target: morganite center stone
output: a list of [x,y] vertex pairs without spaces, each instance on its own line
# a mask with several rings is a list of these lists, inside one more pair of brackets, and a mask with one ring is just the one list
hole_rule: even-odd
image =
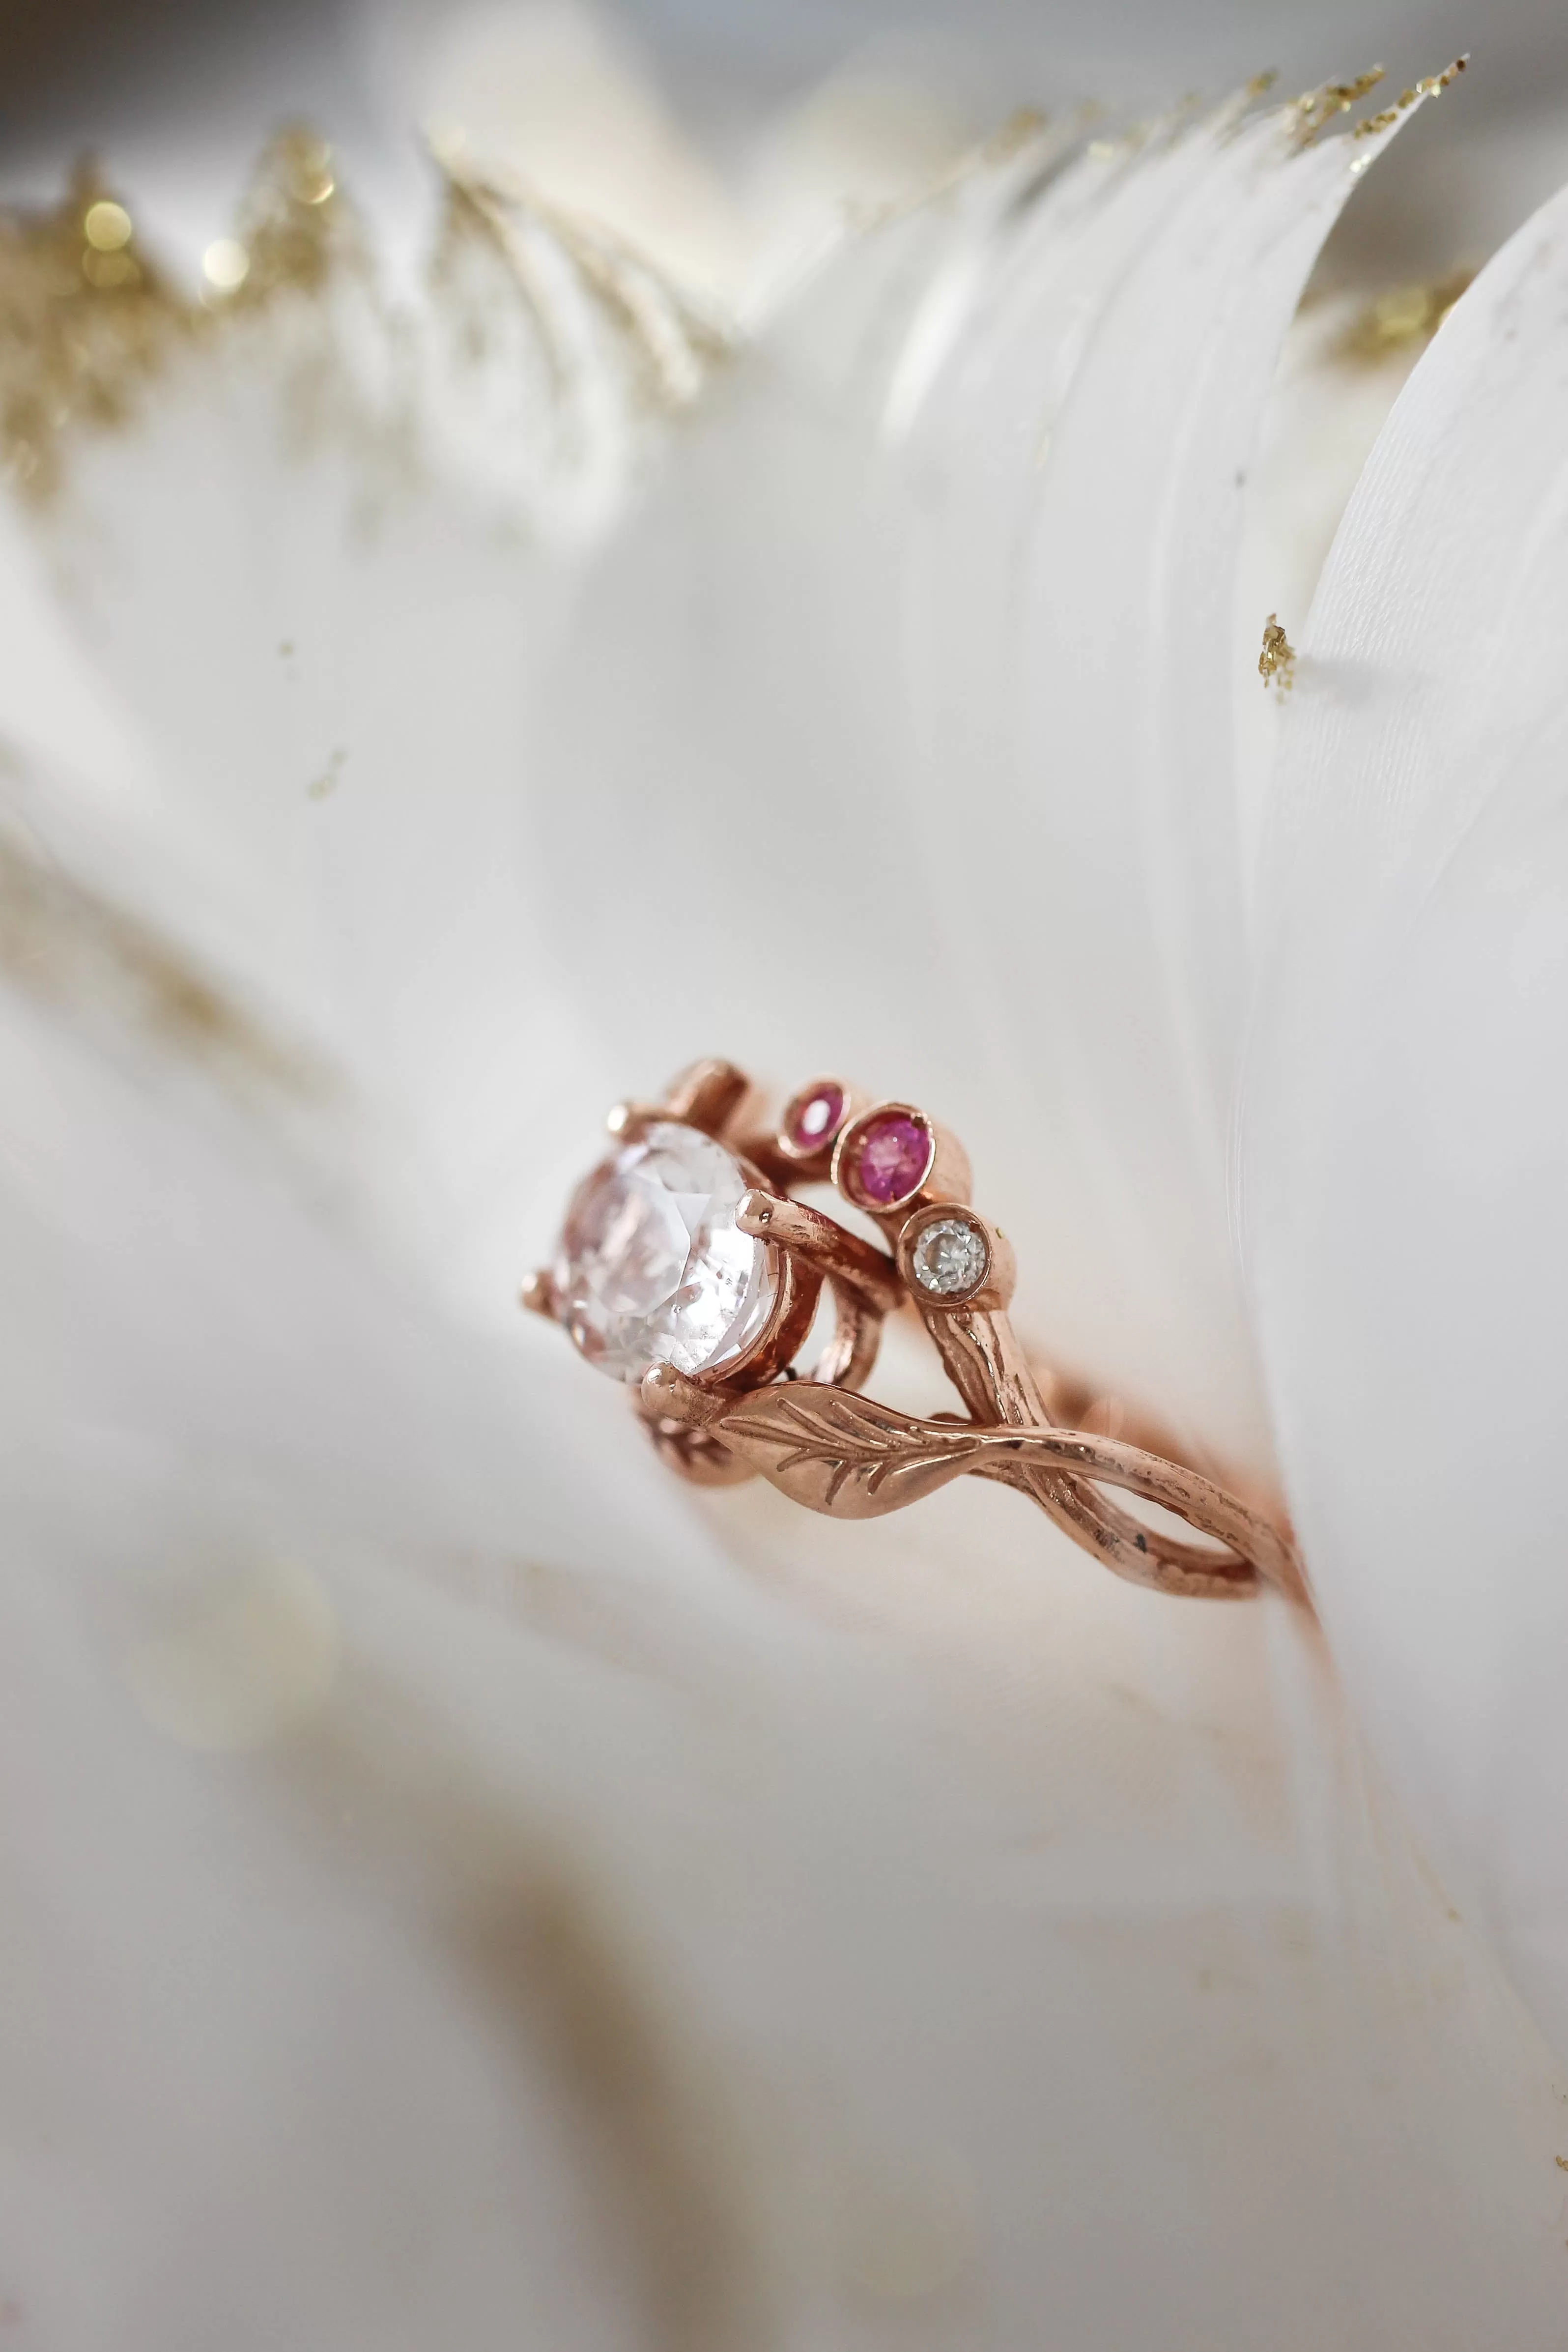
[[891,1114],[871,1123],[859,1139],[856,1171],[859,1186],[868,1202],[886,1206],[915,1192],[925,1173],[930,1154],[930,1137],[926,1128],[903,1114]]
[[779,1294],[779,1264],[773,1247],[740,1231],[735,1213],[749,1182],[735,1156],[692,1127],[659,1120],[590,1173],[571,1200],[554,1273],[564,1321],[583,1356],[612,1377],[634,1383],[655,1364],[667,1364],[690,1376],[720,1368],[742,1355],[765,1330]]

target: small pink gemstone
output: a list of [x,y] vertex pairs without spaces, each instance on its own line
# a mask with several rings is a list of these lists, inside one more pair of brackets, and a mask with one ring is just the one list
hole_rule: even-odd
[[856,1171],[859,1187],[867,1200],[883,1206],[903,1199],[916,1191],[925,1173],[930,1154],[930,1139],[927,1129],[904,1114],[890,1114],[870,1123],[860,1139]]
[[791,1116],[789,1129],[789,1139],[800,1148],[809,1150],[820,1143],[837,1128],[844,1105],[843,1088],[828,1082],[797,1102]]

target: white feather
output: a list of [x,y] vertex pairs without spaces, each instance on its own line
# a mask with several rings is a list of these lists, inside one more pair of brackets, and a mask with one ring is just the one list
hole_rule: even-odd
[[[1210,121],[1117,158],[1031,145],[843,263],[685,426],[665,491],[577,608],[576,554],[520,533],[505,397],[453,398],[452,343],[432,331],[409,409],[329,368],[314,437],[289,436],[296,322],[158,388],[124,439],[71,451],[68,499],[35,530],[61,585],[48,625],[103,706],[75,735],[38,680],[6,678],[22,818],[3,907],[26,919],[0,999],[0,1281],[4,1293],[6,1784],[26,1791],[0,1960],[5,2210],[22,2217],[12,2298],[72,2346],[645,2344],[697,2352],[911,2342],[1368,2351],[1552,2346],[1560,2331],[1559,2101],[1548,2055],[1364,1771],[1313,1645],[1283,1610],[1183,1610],[1109,1580],[1001,1492],[956,1492],[874,1528],[819,1524],[758,1488],[705,1499],[670,1491],[611,1392],[537,1329],[488,1328],[591,1139],[589,1104],[714,1047],[790,1079],[841,1058],[970,1129],[987,1201],[1019,1235],[1049,1335],[1241,1452],[1257,1441],[1217,1194],[1242,892],[1226,877],[1219,937],[1198,919],[1228,807],[1234,510],[1194,512],[1255,427],[1271,350],[1346,164]],[[1024,1014],[977,1054],[991,948],[957,819],[1051,847],[1049,929],[997,856],[996,960]],[[1077,583],[1148,658],[1055,672],[1071,759],[1031,683]],[[1194,1236],[1191,1265],[1146,1286],[1152,1234]],[[420,468],[384,465],[391,413],[419,425]],[[1031,434],[1050,390],[1058,435],[1040,475]],[[1056,984],[1082,954],[1112,1001]],[[1102,734],[1099,814],[1076,811]],[[1126,968],[1094,936],[1112,906]],[[1127,716],[1150,693],[1169,736]],[[1171,336],[1192,383],[1161,381]]]
[[1299,685],[1282,741],[1261,929],[1270,946],[1249,1118],[1250,1210],[1261,1320],[1287,1468],[1326,1620],[1364,1715],[1434,1845],[1497,1934],[1549,2032],[1568,2037],[1568,1884],[1560,1835],[1568,1772],[1558,1688],[1568,1662],[1556,1486],[1567,1394],[1561,1359],[1568,1272],[1561,1210],[1568,1149],[1558,1071],[1563,1066],[1568,837],[1563,829],[1563,635],[1568,627],[1567,201],[1560,197],[1521,231],[1455,310],[1399,401],[1346,515],[1302,642]]
[[748,356],[644,519],[609,550],[548,695],[535,756],[542,875],[602,1032],[632,1066],[658,1066],[672,1028],[700,1028],[717,972],[746,987],[745,1031],[719,1042],[783,1078],[841,1064],[881,1093],[915,1095],[968,1138],[987,1201],[1019,1243],[1024,1318],[1047,1353],[1161,1411],[1231,1463],[1267,1467],[1268,1449],[1225,1209],[1227,1153],[1248,973],[1233,703],[1239,660],[1234,595],[1244,483],[1280,343],[1316,249],[1376,139],[1300,149],[1284,113],[1240,123],[1231,110],[1120,148],[1029,142],[979,182],[851,250]]

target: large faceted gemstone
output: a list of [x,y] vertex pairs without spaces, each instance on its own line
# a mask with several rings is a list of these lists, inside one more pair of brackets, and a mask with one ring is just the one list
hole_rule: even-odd
[[735,1212],[749,1182],[735,1157],[695,1128],[661,1120],[591,1172],[572,1198],[554,1275],[563,1318],[583,1356],[611,1376],[634,1383],[654,1364],[667,1364],[690,1376],[722,1369],[743,1355],[765,1329],[778,1297],[779,1269],[775,1249],[738,1230]]

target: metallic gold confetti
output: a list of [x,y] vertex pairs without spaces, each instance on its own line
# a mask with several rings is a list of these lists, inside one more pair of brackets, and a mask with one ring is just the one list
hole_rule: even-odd
[[1296,655],[1276,614],[1270,613],[1264,626],[1258,665],[1259,674],[1266,687],[1273,685],[1281,692],[1288,692],[1293,684]]
[[82,227],[88,245],[101,253],[112,253],[126,246],[131,240],[134,230],[131,215],[121,205],[110,199],[101,199],[89,205],[83,217]]
[[[263,157],[231,234],[210,241],[204,252],[200,292],[189,297],[162,273],[141,242],[130,208],[84,163],[59,205],[38,210],[0,206],[0,472],[35,499],[54,490],[69,435],[120,426],[138,413],[144,390],[174,352],[225,332],[277,301],[320,300],[333,286],[358,280],[376,306],[366,243],[340,189],[330,149],[314,131],[296,128],[277,138]],[[501,272],[492,296],[509,279],[537,330],[554,402],[570,406],[580,388],[585,316],[626,374],[632,397],[651,415],[684,409],[731,348],[724,330],[643,257],[607,232],[446,165],[445,224],[430,272],[434,295],[448,310],[465,307],[453,349],[486,349],[486,320],[458,288],[465,257],[484,247]]]
[[203,274],[208,287],[220,296],[232,294],[243,284],[249,271],[250,257],[246,247],[235,238],[220,238],[208,245],[203,255]]
[[1381,131],[1396,122],[1400,113],[1411,108],[1421,99],[1437,97],[1448,88],[1458,75],[1466,69],[1469,60],[1467,53],[1454,60],[1441,74],[1425,78],[1402,92],[1396,104],[1359,121],[1354,127],[1354,136],[1358,138]]
[[1466,267],[1456,269],[1431,282],[1397,287],[1383,294],[1353,321],[1337,345],[1337,357],[1376,362],[1398,350],[1429,340],[1475,277],[1475,269]]
[[40,212],[0,211],[0,463],[15,486],[40,494],[53,486],[60,433],[76,424],[112,426],[128,414],[141,384],[188,330],[183,306],[139,247],[129,211],[107,192],[92,165],[79,166],[60,205]]
[[1297,98],[1291,109],[1291,133],[1297,145],[1308,146],[1329,122],[1345,114],[1383,79],[1385,69],[1382,65],[1373,66],[1345,83],[1327,83]]
[[[212,303],[186,299],[159,270],[140,244],[130,210],[105,186],[92,163],[81,164],[59,205],[40,210],[0,209],[0,465],[16,488],[45,495],[57,481],[60,438],[76,426],[113,427],[129,418],[145,384],[175,350],[211,328]],[[242,212],[243,236],[212,243],[203,259],[206,289],[222,297],[222,309],[250,308],[287,289],[319,292],[337,260],[356,249],[353,231],[341,216],[328,147],[311,132],[286,132],[265,155]]]

